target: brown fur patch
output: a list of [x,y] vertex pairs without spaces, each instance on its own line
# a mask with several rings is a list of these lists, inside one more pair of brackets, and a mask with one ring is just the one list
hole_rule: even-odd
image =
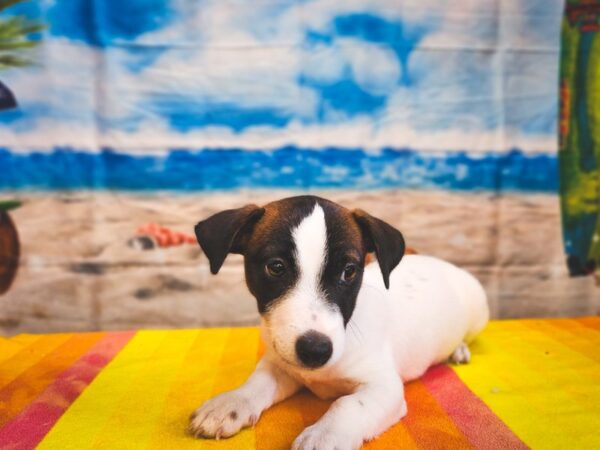
[[[298,206],[298,197],[294,197],[275,201],[267,204],[264,207],[265,213],[255,226],[248,245],[255,248],[263,245],[271,239],[275,231],[284,228],[291,229],[298,224],[291,222],[296,215],[295,211]],[[360,228],[354,219],[350,210],[328,200],[315,197],[324,209],[335,211],[337,218],[345,224],[344,228],[345,238],[352,240],[358,247],[362,239]]]

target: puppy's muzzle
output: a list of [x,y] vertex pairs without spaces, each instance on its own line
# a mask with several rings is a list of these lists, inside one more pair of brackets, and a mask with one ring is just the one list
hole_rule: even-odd
[[303,365],[309,368],[317,368],[323,366],[330,358],[333,352],[333,347],[331,339],[327,336],[314,330],[311,330],[302,335],[297,339],[295,347],[298,358]]

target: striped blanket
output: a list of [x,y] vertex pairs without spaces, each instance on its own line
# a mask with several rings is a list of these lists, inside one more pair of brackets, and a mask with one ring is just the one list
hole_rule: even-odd
[[[227,329],[219,329],[22,335],[0,341],[0,448],[5,449],[171,449],[286,449],[299,432],[321,416],[330,404],[303,392],[265,412],[255,428],[245,430],[235,437],[219,441],[195,440],[185,433],[188,416],[204,399],[240,385],[252,370],[261,352],[257,328]],[[600,448],[600,317],[578,319],[493,321],[472,346],[473,360],[470,365],[451,367],[443,365],[431,368],[423,378],[406,386],[409,415],[377,439],[365,445],[367,449],[434,448],[548,448],[565,449]]]

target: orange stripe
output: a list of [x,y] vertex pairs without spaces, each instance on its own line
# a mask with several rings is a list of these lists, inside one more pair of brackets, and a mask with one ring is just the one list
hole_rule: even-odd
[[[403,422],[402,421],[383,433],[373,441],[365,444],[363,448],[367,449],[369,448],[381,450],[396,450],[399,448],[414,449],[418,448]],[[320,400],[308,391],[303,391],[291,399],[297,406],[303,418],[303,426],[298,431],[295,427],[296,435],[300,433],[302,429],[315,423],[324,415],[332,404],[331,400]],[[285,426],[290,427],[289,422]]]
[[6,360],[12,357],[16,354],[24,349],[24,348],[30,346],[34,342],[40,339],[40,337],[33,335],[20,335],[10,338],[0,337],[0,365]]
[[249,353],[249,341],[256,342],[257,347],[259,338],[257,329],[247,328],[232,328],[228,338],[225,350],[219,364],[220,368],[212,393],[214,395],[237,388],[244,383],[252,372],[257,361],[258,350]]
[[306,426],[304,412],[311,416],[316,415],[320,417],[320,405],[316,404],[317,399],[308,392],[304,391],[266,410],[261,417],[256,427],[256,448],[259,450],[286,450],[290,448],[293,442]]
[[390,428],[374,440],[365,444],[362,450],[382,450],[413,449],[418,449],[419,447],[411,435],[403,419],[401,421]]
[[303,426],[307,427],[315,423],[325,414],[333,402],[332,400],[324,400],[317,397],[308,390],[303,390],[294,396],[301,400],[298,404],[299,409],[303,422]]
[[54,350],[72,336],[72,334],[54,334],[52,335],[44,336],[34,341],[12,356],[0,364],[0,389],[11,382],[23,372],[43,358],[49,353]]
[[409,432],[419,447],[426,449],[470,449],[474,448],[426,388],[422,381],[418,380],[405,385],[405,394],[408,407],[408,414],[403,420]]
[[0,390],[0,426],[14,417],[47,388],[59,374],[81,357],[85,353],[98,341],[103,337],[105,333],[87,333],[73,336],[53,351],[18,376]]
[[565,319],[563,320],[546,320],[524,321],[524,324],[531,328],[542,332],[550,338],[555,340],[584,356],[600,363],[600,335],[595,331],[584,326],[580,323],[574,320]]
[[589,317],[585,317],[577,318],[576,320],[585,326],[594,329],[598,331],[600,331],[600,317],[591,316]]

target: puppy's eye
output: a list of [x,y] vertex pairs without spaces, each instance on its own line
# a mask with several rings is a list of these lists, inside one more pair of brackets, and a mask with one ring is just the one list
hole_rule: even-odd
[[355,265],[351,263],[350,263],[345,266],[341,276],[341,281],[347,283],[352,281],[355,277],[357,273],[357,270]]
[[268,275],[272,277],[280,277],[284,274],[286,269],[285,265],[281,259],[273,259],[268,262],[265,267],[265,270]]

